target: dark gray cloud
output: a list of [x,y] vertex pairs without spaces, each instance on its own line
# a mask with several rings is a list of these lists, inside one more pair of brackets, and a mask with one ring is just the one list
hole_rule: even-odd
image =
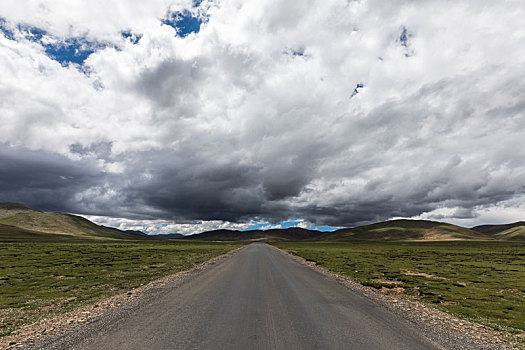
[[[45,22],[34,10],[22,18],[6,4],[1,5],[3,25],[21,23],[44,29],[52,38],[89,32],[90,41],[118,43],[119,50],[109,47],[96,51],[84,60],[89,75],[61,65],[48,58],[39,42],[14,34],[7,38],[0,32],[0,64],[7,69],[0,79],[0,150],[0,200],[19,201],[42,208],[105,217],[119,218],[130,227],[142,220],[182,225],[183,232],[191,232],[190,226],[209,228],[252,221],[275,222],[299,217],[312,224],[347,226],[396,217],[421,217],[475,223],[507,217],[502,212],[518,213],[525,205],[525,121],[524,39],[517,32],[524,6],[480,1],[443,7],[439,2],[369,1],[345,3],[313,2],[307,6],[280,2],[249,2],[241,8],[228,1],[219,5],[204,1],[194,9],[208,18],[196,34],[176,37],[171,27],[160,24],[168,10],[157,4],[141,5],[118,20],[88,15],[94,10],[87,4],[67,18],[50,4]],[[122,42],[122,32],[142,34],[137,42]],[[168,9],[174,13],[186,10],[183,3]]]
[[33,205],[42,210],[49,211],[64,211],[73,212],[82,211],[89,207],[89,203],[80,203],[74,198],[84,190],[103,184],[106,179],[99,171],[94,161],[73,161],[65,157],[38,151],[22,150],[6,146],[4,143],[0,148],[0,198],[4,201],[27,203]]

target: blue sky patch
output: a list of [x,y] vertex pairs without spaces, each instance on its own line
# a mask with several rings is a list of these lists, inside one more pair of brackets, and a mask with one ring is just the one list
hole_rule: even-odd
[[203,1],[204,0],[193,0],[192,2],[192,6],[195,7],[199,7],[200,5]]
[[47,32],[39,28],[23,25],[18,24],[20,25],[17,26],[18,31],[28,40],[35,42],[40,42],[43,38],[43,37],[47,35]]
[[[68,38],[60,40],[48,34],[45,30],[27,25],[21,24],[16,25],[16,31],[27,40],[40,44],[44,49],[45,54],[50,58],[58,62],[64,67],[71,63],[83,65],[86,59],[98,49],[106,48],[106,44],[90,41],[85,38],[79,37]],[[0,30],[7,39],[15,40],[15,31],[7,27],[5,20],[0,18]]]
[[83,38],[68,38],[68,39],[51,44],[43,44],[46,54],[52,59],[60,63],[61,65],[66,66],[70,63],[82,65],[87,58],[98,49],[105,47],[106,46],[94,42],[90,42]]
[[142,34],[137,34],[130,31],[123,31],[121,34],[123,38],[127,39],[133,44],[137,45],[142,37]]
[[405,48],[405,57],[409,57],[413,56],[414,52],[415,51],[411,49],[410,41],[409,40],[412,36],[412,34],[408,31],[406,27],[403,27],[400,35],[398,40],[401,46]]
[[185,37],[192,33],[199,33],[201,25],[204,22],[204,18],[200,16],[192,14],[189,10],[184,10],[179,12],[169,13],[166,18],[162,20],[162,23],[170,26],[174,28],[177,32],[180,37]]
[[15,40],[14,37],[14,32],[8,27],[6,22],[5,19],[1,18],[0,19],[0,31],[7,39],[11,40]]
[[364,86],[364,84],[360,83],[358,83],[354,89],[350,97],[351,98],[355,96],[355,95],[359,93],[359,89],[363,88]]
[[[273,226],[280,225],[281,228],[285,228],[298,227],[299,223],[304,223],[304,220],[300,219],[292,219],[287,221],[283,221],[275,225],[270,224],[268,223],[264,223],[252,221],[250,227],[246,229],[242,229],[241,231],[255,230],[264,229],[264,230],[273,228]],[[322,231],[320,232],[331,232],[340,228],[341,227],[323,226],[311,226],[307,229]]]
[[399,43],[400,41],[401,46],[408,47],[408,33],[406,28],[404,27],[403,26],[399,39]]
[[283,50],[283,54],[287,55],[293,57],[291,58],[301,57],[305,59],[309,58],[309,55],[305,52],[305,48],[301,46],[302,47],[293,48],[287,47],[287,48]]
[[280,224],[282,228],[286,228],[295,227],[300,223],[304,221],[301,220],[299,219],[291,219],[293,220],[281,222]]
[[323,232],[332,232],[341,228],[341,227],[323,226],[311,226],[313,227],[309,227],[309,229],[317,230]]
[[297,49],[290,49],[289,52],[291,55],[296,56],[304,56],[304,50],[305,52],[304,48],[299,48]]

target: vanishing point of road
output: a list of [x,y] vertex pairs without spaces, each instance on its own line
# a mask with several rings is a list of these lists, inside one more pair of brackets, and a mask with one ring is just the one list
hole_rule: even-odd
[[67,335],[46,341],[39,346],[46,349],[127,349],[153,350],[184,349],[226,349],[230,350],[283,349],[437,349],[442,348],[426,338],[414,325],[363,295],[351,290],[316,270],[296,261],[281,251],[263,243],[255,243],[241,249],[230,257],[205,269],[194,278],[172,288],[167,288],[139,305],[126,311],[125,315],[109,321],[103,318],[90,327],[75,329]]

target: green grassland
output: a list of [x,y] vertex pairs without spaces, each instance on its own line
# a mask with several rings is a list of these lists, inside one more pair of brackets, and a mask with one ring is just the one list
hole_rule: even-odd
[[399,242],[317,243],[277,243],[277,247],[287,250],[334,272],[348,276],[362,284],[386,291],[396,289],[396,291],[414,297],[423,302],[432,304],[441,309],[461,317],[499,329],[517,333],[525,333],[525,242],[464,241],[442,242]]
[[173,241],[149,241],[103,242],[82,242],[68,241],[60,243],[52,243],[43,241],[25,242],[0,242],[0,336],[5,336],[22,326],[52,315],[69,311],[79,306],[95,302],[100,299],[126,291],[166,275],[189,269],[196,265],[240,246],[240,243],[224,243]]

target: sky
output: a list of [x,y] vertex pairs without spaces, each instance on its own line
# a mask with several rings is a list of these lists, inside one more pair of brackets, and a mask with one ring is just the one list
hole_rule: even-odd
[[298,1],[272,0],[150,0],[2,0],[0,4],[0,201],[22,202],[46,211],[75,212],[99,223],[126,229],[140,229],[151,234],[180,232],[186,234],[221,228],[239,229],[299,226],[327,230],[397,218],[438,220],[468,226],[525,220],[525,1],[312,0]]

